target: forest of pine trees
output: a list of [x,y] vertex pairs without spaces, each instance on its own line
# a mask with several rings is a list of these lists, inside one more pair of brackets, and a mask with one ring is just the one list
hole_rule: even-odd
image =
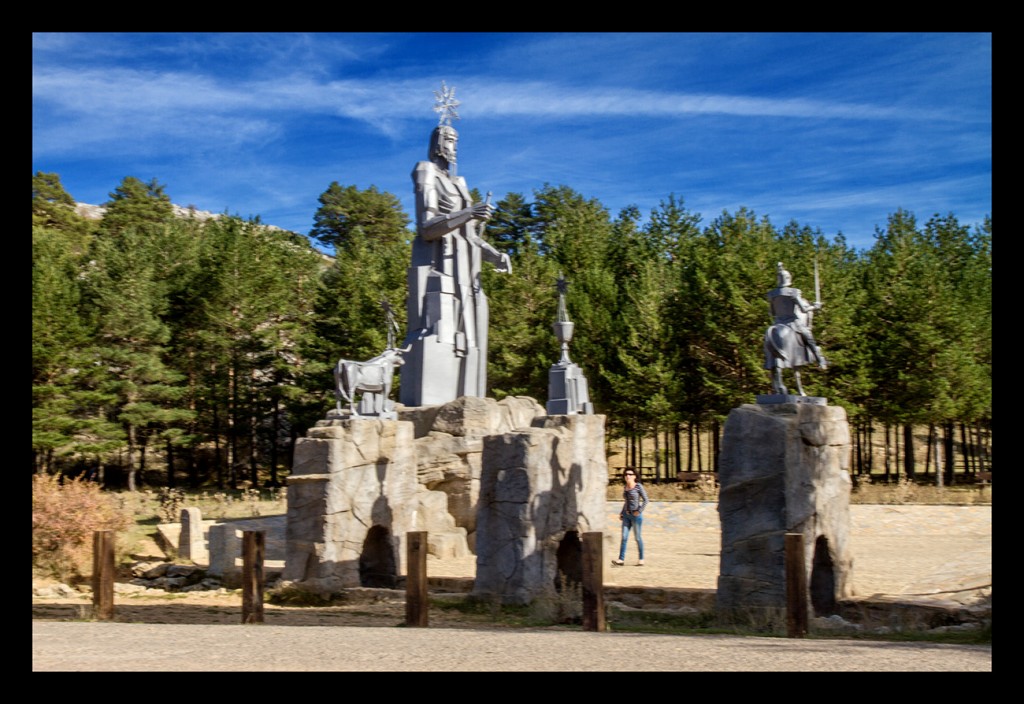
[[[935,463],[950,484],[955,471],[991,470],[991,217],[972,229],[946,213],[923,221],[897,208],[864,252],[793,221],[781,227],[745,208],[706,221],[671,194],[646,217],[633,206],[613,217],[601,203],[564,186],[543,185],[531,194],[508,193],[487,226],[486,237],[513,259],[513,276],[483,275],[491,306],[489,396],[526,395],[545,403],[549,368],[560,352],[550,327],[556,316],[558,275],[568,279],[567,308],[576,328],[570,354],[588,377],[596,412],[606,415],[610,438],[623,438],[634,465],[640,438],[656,443],[659,474],[713,468],[707,455],[667,451],[704,432],[715,439],[729,410],[771,390],[761,340],[770,319],[765,293],[775,285],[775,264],[782,260],[805,295],[812,293],[815,261],[820,271],[824,309],[814,317],[814,333],[831,366],[805,374],[806,391],[846,408],[856,440],[854,472],[880,471],[860,445],[882,432],[901,453],[895,461],[909,477],[915,473],[913,428],[927,428]],[[57,173],[33,175],[32,297],[33,471],[87,476],[115,489],[147,485],[237,488],[240,482],[277,487],[288,474],[292,443],[334,405],[331,370],[338,358],[369,359],[385,348],[388,333],[381,301],[389,301],[404,332],[404,303],[411,238],[410,220],[393,194],[331,183],[322,195],[310,234],[292,233],[226,214],[209,220],[176,216],[162,184],[127,177],[112,191],[101,221],[80,218]]]

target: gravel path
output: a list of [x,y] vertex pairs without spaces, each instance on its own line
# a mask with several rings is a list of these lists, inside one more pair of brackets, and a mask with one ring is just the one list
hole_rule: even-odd
[[588,672],[619,670],[625,660],[632,670],[685,672],[718,671],[796,671],[802,672],[877,671],[904,672],[992,672],[992,647],[723,636],[673,636],[627,633],[598,633],[553,629],[521,630],[312,627],[129,624],[113,622],[51,622],[33,621],[33,671],[212,671],[223,672],[280,671],[412,672],[421,671],[467,672],[532,671]]
[[[507,630],[448,628],[406,628],[243,625],[166,625],[141,623],[33,621],[33,671],[618,671],[623,661],[643,671],[992,671],[992,646],[972,646],[717,636],[669,636],[627,633],[589,633],[564,627]],[[857,595],[930,595],[945,599],[958,596],[965,604],[974,596],[991,592],[991,506],[901,506],[853,505],[851,513],[854,588]],[[635,567],[635,544],[631,542],[626,568],[604,568],[606,586],[716,588],[720,534],[715,503],[652,503],[645,518],[646,567]],[[433,576],[471,577],[475,572],[474,558],[459,560],[430,560],[427,571]],[[617,528],[618,502],[609,502],[609,525]],[[617,549],[617,535],[608,534],[608,561]]]

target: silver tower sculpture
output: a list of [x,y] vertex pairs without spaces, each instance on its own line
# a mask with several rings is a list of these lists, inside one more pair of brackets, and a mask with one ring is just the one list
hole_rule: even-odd
[[557,319],[553,326],[553,331],[561,346],[561,356],[558,362],[550,368],[549,375],[548,401],[546,405],[546,410],[549,415],[593,414],[593,405],[590,401],[587,380],[579,366],[570,360],[568,349],[574,330],[574,323],[569,320],[565,303],[565,295],[569,284],[560,273],[557,285],[559,297]]

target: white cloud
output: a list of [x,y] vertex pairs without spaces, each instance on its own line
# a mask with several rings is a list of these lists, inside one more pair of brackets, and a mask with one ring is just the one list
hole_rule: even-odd
[[615,216],[620,206],[636,202],[644,213],[673,191],[707,219],[743,203],[778,222],[791,216],[820,215],[826,232],[839,229],[830,212],[856,222],[857,207],[924,207],[966,213],[959,203],[991,203],[991,178],[991,39],[985,35],[590,34],[423,34],[247,33],[85,34],[33,34],[33,166],[70,176],[69,191],[109,191],[125,173],[153,174],[196,202],[206,192],[214,202],[269,215],[274,206],[289,210],[314,199],[332,181],[384,188],[409,201],[408,169],[425,154],[435,92],[443,78],[462,102],[460,169],[482,191],[529,193],[549,181],[600,199]]

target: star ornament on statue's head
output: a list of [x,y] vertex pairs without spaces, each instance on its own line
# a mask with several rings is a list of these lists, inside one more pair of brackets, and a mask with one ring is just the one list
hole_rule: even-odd
[[455,87],[448,88],[443,80],[440,91],[434,91],[436,105],[434,107],[434,111],[439,113],[439,119],[438,126],[445,125],[451,126],[452,120],[456,120],[460,119],[456,109],[462,103],[455,99]]

